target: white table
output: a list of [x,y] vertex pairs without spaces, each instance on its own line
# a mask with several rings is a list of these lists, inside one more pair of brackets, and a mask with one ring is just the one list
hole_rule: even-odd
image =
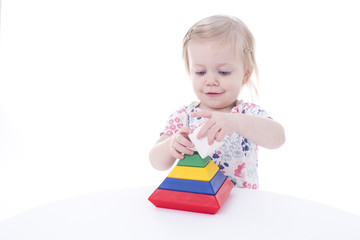
[[214,215],[205,214],[157,208],[150,203],[147,199],[156,187],[145,187],[139,188],[102,192],[55,202],[23,213],[0,223],[0,240],[25,240],[30,239],[39,240],[72,239],[83,240],[99,239],[104,240],[117,239],[121,240],[136,239],[164,239],[168,240],[181,239],[264,239],[284,239],[288,240],[303,239],[360,239],[360,216],[354,215],[338,209],[308,201],[277,194],[252,190],[234,189],[222,208]]

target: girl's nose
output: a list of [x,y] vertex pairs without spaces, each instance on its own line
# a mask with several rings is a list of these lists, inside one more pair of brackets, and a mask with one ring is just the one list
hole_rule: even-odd
[[208,86],[218,86],[219,84],[219,82],[216,75],[214,74],[208,74],[206,78],[205,84]]

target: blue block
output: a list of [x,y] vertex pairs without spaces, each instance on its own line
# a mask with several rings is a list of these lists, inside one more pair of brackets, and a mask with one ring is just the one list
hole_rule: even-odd
[[200,181],[183,179],[173,178],[167,178],[162,182],[158,188],[161,189],[186,192],[197,193],[202,194],[215,195],[227,177],[219,170],[210,181]]

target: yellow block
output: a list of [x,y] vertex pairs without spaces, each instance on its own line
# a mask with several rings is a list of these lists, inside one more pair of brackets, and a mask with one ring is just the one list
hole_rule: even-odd
[[213,161],[209,161],[209,163],[204,167],[198,167],[180,166],[176,165],[173,170],[172,170],[168,176],[168,177],[173,178],[184,179],[202,181],[210,181],[219,169],[219,168]]

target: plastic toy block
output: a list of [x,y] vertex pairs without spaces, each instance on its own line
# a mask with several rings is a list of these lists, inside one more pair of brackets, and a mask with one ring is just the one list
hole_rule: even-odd
[[217,195],[212,195],[192,193],[160,189],[156,189],[148,199],[151,202],[157,207],[196,212],[214,214],[221,208],[232,189],[234,185],[227,177],[226,179],[216,194]]
[[209,162],[204,168],[198,167],[178,166],[176,165],[173,169],[169,174],[168,177],[173,178],[186,179],[190,180],[205,181],[210,181],[219,169],[219,168],[214,162],[210,161]]
[[194,132],[188,135],[190,139],[195,146],[196,149],[202,158],[205,158],[210,155],[223,144],[223,142],[219,142],[215,140],[213,144],[211,145],[208,144],[208,140],[207,135],[200,139],[197,138],[197,135],[200,130],[203,127],[201,126],[194,130]]
[[158,188],[163,189],[177,191],[189,192],[202,194],[206,194],[215,195],[216,193],[223,183],[225,181],[226,177],[221,171],[218,171],[213,178],[209,181],[199,181],[183,179],[173,178],[166,178],[161,184]]
[[211,161],[210,157],[202,158],[201,157],[198,153],[199,152],[194,152],[194,154],[192,155],[187,155],[185,154],[183,159],[178,161],[177,165],[180,166],[185,166],[200,167],[204,167],[209,163],[207,162]]

